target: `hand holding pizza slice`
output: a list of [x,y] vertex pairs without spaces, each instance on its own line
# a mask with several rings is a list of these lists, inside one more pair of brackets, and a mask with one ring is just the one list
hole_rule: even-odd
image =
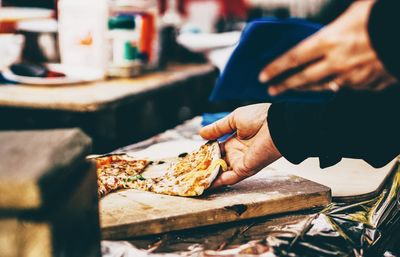
[[[270,136],[266,119],[270,104],[258,104],[239,108],[226,117],[202,129],[199,134],[206,139],[214,140],[224,135],[236,132],[236,135],[222,144],[215,141],[211,141],[203,145],[197,150],[183,156],[175,158],[161,176],[147,178],[143,173],[152,165],[157,165],[157,161],[143,160],[123,155],[114,155],[96,158],[98,181],[98,190],[100,198],[119,189],[135,189],[162,194],[181,196],[198,196],[211,186],[216,187],[234,184],[256,173],[264,167],[281,157]],[[225,155],[226,163],[222,159],[220,145]],[[227,162],[231,169],[224,172],[219,171],[227,169]]]
[[217,179],[213,182],[213,187],[219,187],[225,185],[231,185],[237,183],[242,180],[253,175],[266,166],[278,159],[282,156],[272,141],[269,131],[267,121],[267,115],[270,104],[256,104],[238,108],[229,115],[218,121],[201,129],[199,134],[204,138],[210,140],[216,139],[230,133],[236,132],[235,136],[227,140],[222,146],[225,153],[226,160],[230,168],[227,172],[221,173]]

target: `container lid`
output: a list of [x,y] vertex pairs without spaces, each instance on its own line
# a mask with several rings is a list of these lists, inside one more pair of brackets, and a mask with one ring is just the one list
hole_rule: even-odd
[[58,24],[56,20],[52,18],[48,19],[41,19],[22,21],[18,22],[17,26],[17,30],[22,31],[30,32],[45,33],[56,33],[58,30]]
[[119,15],[121,16],[116,16],[109,18],[108,23],[108,27],[110,30],[117,29],[124,29],[131,30],[135,29],[136,25],[135,20],[135,16],[129,15]]

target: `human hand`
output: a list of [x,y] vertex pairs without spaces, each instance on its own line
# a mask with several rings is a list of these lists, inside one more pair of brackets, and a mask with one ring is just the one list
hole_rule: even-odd
[[272,140],[270,135],[266,118],[270,104],[256,104],[239,108],[224,118],[201,129],[200,134],[204,139],[212,140],[236,131],[236,135],[222,144],[222,149],[230,169],[220,174],[214,182],[213,187],[219,187],[225,185],[232,185],[246,178],[255,174],[263,168],[281,157],[280,153],[277,149]]
[[269,94],[273,96],[284,92],[288,90],[309,90],[313,91],[328,90],[336,91],[343,87],[350,87],[354,89],[380,90],[396,82],[395,78],[387,73],[375,52],[370,43],[367,27],[370,11],[375,1],[371,0],[357,1],[350,6],[339,18],[315,34],[311,36],[265,67],[261,72],[259,78],[261,82],[271,81],[271,85],[268,90]]

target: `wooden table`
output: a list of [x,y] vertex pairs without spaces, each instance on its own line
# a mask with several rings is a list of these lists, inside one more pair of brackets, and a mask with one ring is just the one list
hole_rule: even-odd
[[[251,219],[241,221],[171,232],[158,235],[129,238],[124,241],[102,241],[102,249],[103,257],[112,257],[119,256],[123,252],[130,256],[147,257],[161,255],[166,257],[179,256],[195,257],[202,256],[214,257],[227,256],[250,256],[245,253],[260,257],[279,256],[384,256],[375,253],[375,251],[387,251],[387,256],[396,256],[400,255],[400,237],[398,231],[400,227],[400,169],[398,165],[396,170],[386,184],[384,188],[378,196],[369,200],[356,200],[345,202],[334,202],[323,210],[316,209]],[[199,137],[197,133],[200,126],[201,117],[197,117],[174,128],[142,142],[119,149],[118,151],[132,151],[145,148],[150,145],[155,143],[186,139],[193,140]],[[389,251],[395,254],[390,255]]]
[[163,71],[152,73],[133,79],[118,79],[78,85],[50,87],[42,87],[22,85],[0,85],[0,115],[1,121],[0,130],[18,129],[34,129],[57,128],[79,127],[93,138],[95,151],[107,151],[148,137],[172,127],[191,117],[208,110],[207,98],[215,82],[217,73],[215,68],[209,64],[174,65]]

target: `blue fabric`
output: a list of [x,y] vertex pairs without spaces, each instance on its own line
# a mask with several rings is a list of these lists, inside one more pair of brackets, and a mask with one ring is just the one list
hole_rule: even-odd
[[201,124],[202,126],[206,126],[213,123],[218,120],[223,118],[229,114],[229,112],[221,112],[217,113],[204,113],[202,116],[202,120]]
[[304,39],[316,32],[322,27],[322,25],[299,19],[288,19],[280,20],[272,18],[268,18],[252,22],[248,24],[243,32],[238,45],[235,49],[221,75],[210,97],[210,101],[235,100],[250,100],[276,102],[279,101],[302,102],[319,102],[324,101],[332,96],[331,92],[309,92],[305,93],[292,91],[275,97],[268,96],[267,91],[268,83],[262,85],[258,79],[259,74],[263,67]]

